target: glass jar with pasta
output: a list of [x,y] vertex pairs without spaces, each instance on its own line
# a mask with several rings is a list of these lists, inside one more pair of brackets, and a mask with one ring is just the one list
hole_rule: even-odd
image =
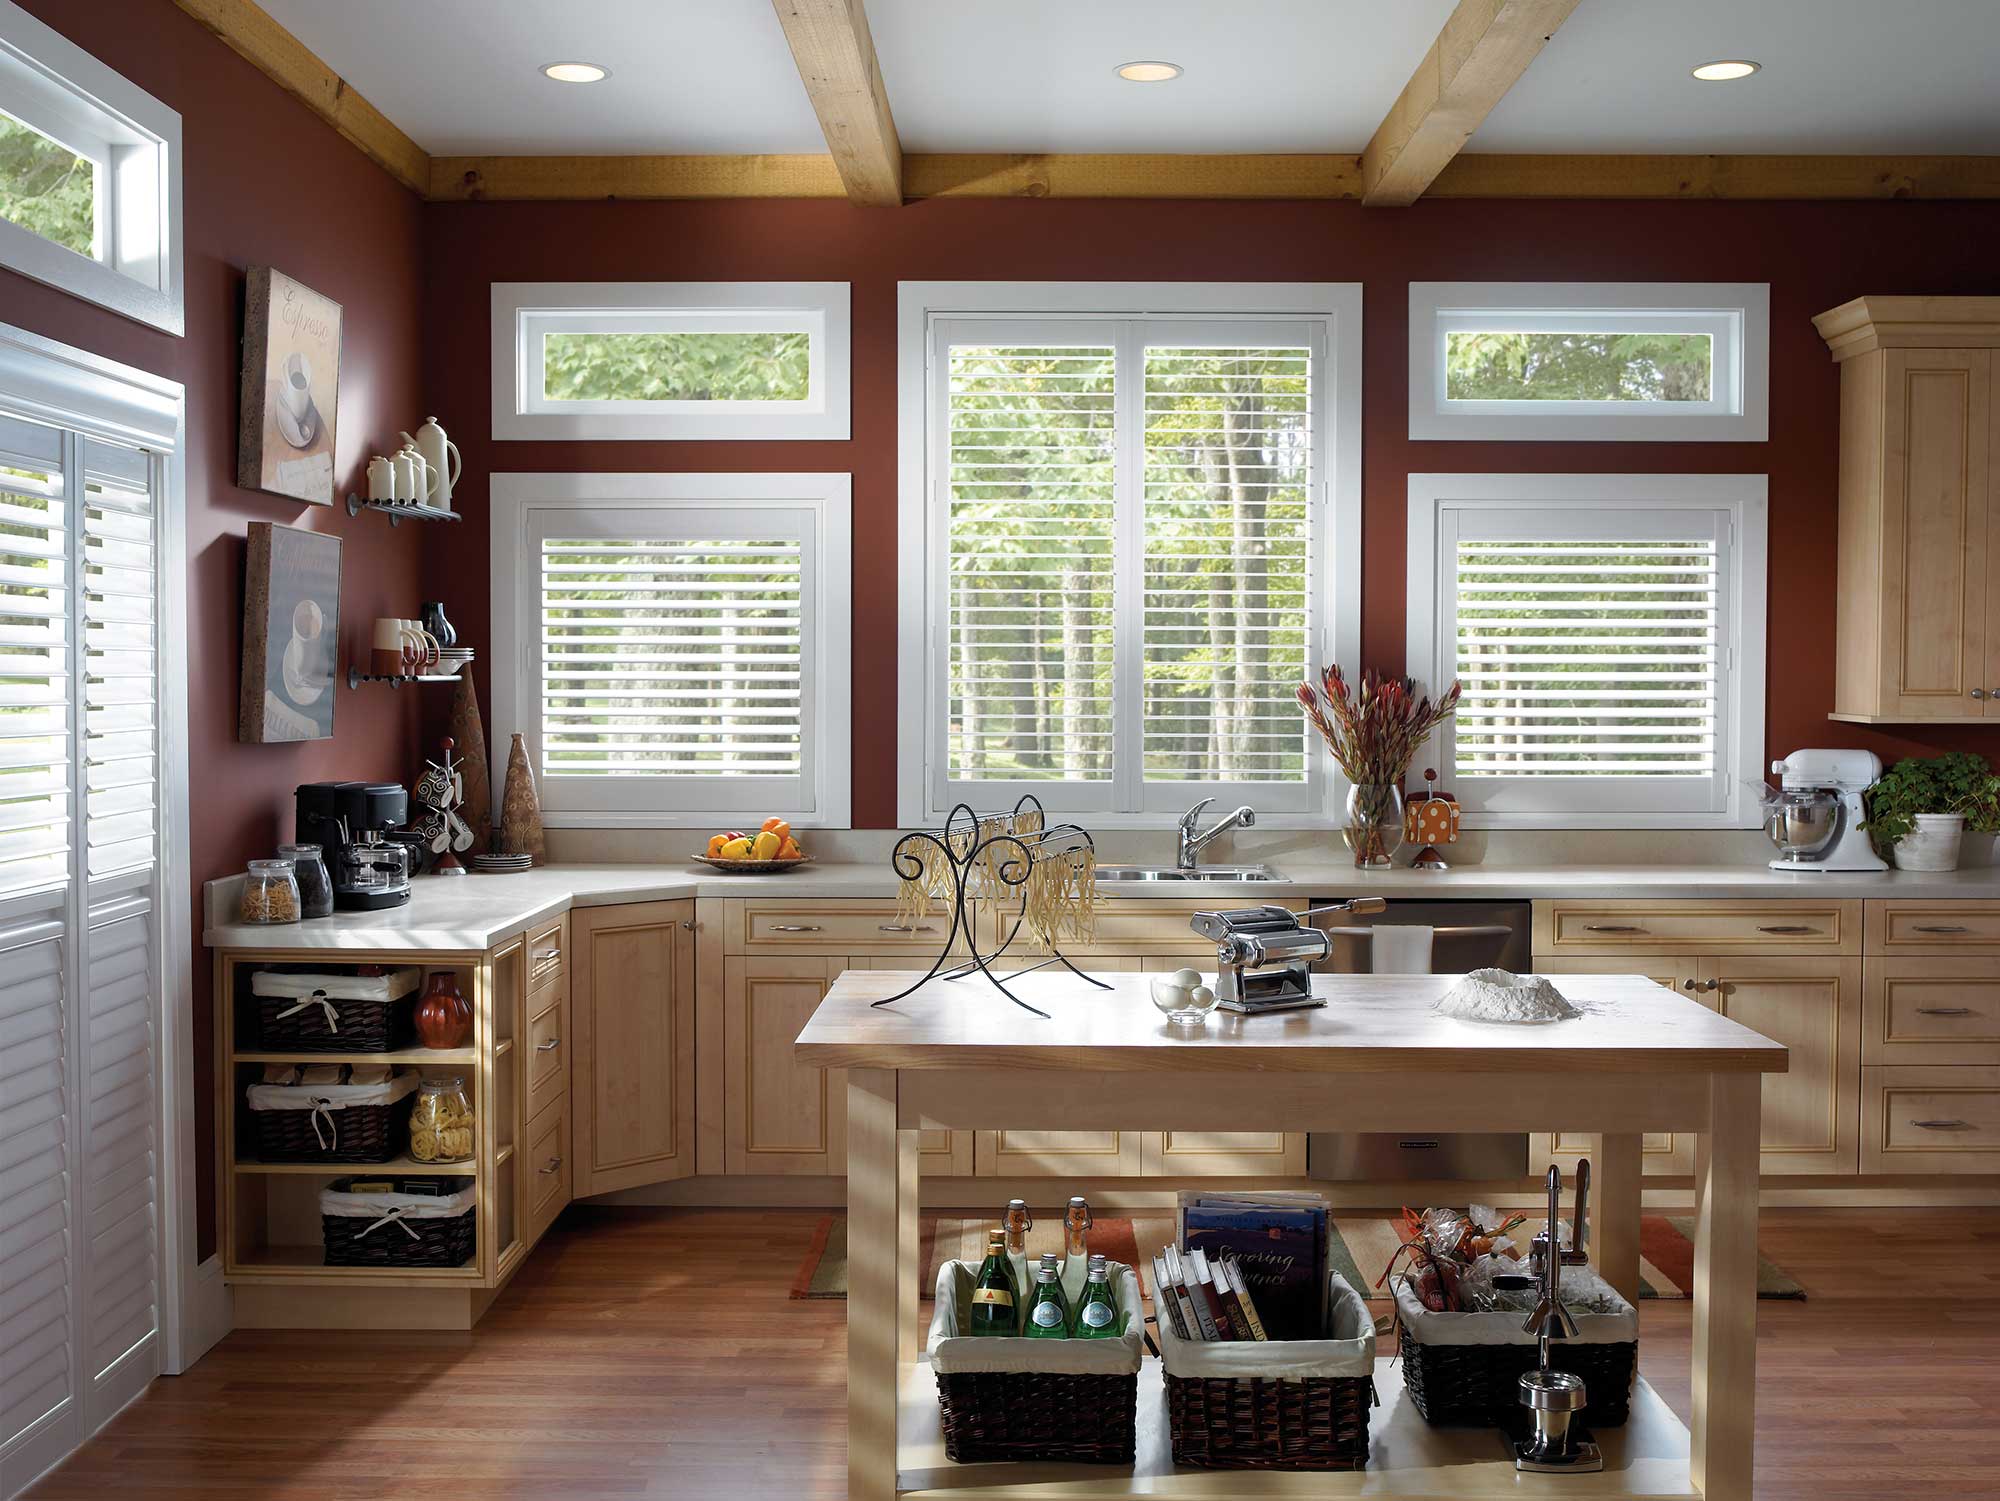
[[424,1078],[413,1109],[410,1126],[410,1156],[417,1162],[438,1163],[467,1161],[474,1155],[474,1113],[461,1076]]

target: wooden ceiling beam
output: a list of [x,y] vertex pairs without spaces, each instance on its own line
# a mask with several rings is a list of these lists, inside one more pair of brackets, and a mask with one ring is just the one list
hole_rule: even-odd
[[203,24],[212,33],[334,127],[337,132],[404,185],[423,195],[429,192],[432,173],[429,157],[422,149],[285,28],[250,0],[176,0],[179,8]]
[[1362,201],[1368,205],[1405,206],[1415,202],[1457,156],[1493,108],[1520,77],[1580,0],[1461,0],[1423,60],[1405,86],[1362,154]]
[[902,203],[904,157],[880,70],[862,0],[772,0],[820,126],[850,200],[860,204],[888,207]]

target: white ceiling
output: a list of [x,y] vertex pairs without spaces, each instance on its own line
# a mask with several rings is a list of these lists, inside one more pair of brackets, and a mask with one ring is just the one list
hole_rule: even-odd
[[[879,58],[904,147],[910,151],[1359,152],[1437,33],[1455,0],[866,0]],[[1473,139],[1473,152],[1561,152],[2000,153],[2000,0],[1585,0]],[[825,146],[769,0],[262,0],[263,7],[433,155],[821,152]],[[1696,62],[1747,55],[1766,71],[1739,84],[1699,84],[1687,72]],[[1180,62],[1186,75],[1166,85],[1132,85],[1113,76],[1115,65],[1144,57]],[[605,83],[563,86],[540,76],[542,63],[593,60],[613,70]]]

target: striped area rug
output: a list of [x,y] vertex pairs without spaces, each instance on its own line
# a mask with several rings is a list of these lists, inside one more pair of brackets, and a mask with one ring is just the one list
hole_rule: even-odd
[[[1641,1220],[1641,1299],[1684,1300],[1693,1281],[1692,1220],[1686,1217],[1646,1215]],[[1335,1216],[1336,1242],[1331,1252],[1333,1269],[1370,1296],[1381,1296],[1374,1287],[1401,1239],[1395,1221],[1380,1215]],[[793,1298],[845,1298],[847,1290],[846,1221],[842,1214],[823,1216],[790,1290]],[[920,1256],[925,1269],[921,1284],[923,1297],[929,1298],[936,1285],[939,1264],[946,1259],[981,1261],[993,1219],[925,1215],[920,1222]],[[1173,1237],[1174,1221],[1170,1214],[1127,1217],[1099,1216],[1091,1236],[1091,1248],[1140,1267],[1150,1296],[1150,1260]],[[1803,1300],[1807,1293],[1797,1281],[1759,1253],[1758,1297]],[[1061,1215],[1052,1211],[1037,1220],[1027,1242],[1030,1255],[1062,1250]],[[1524,1224],[1512,1233],[1525,1255],[1532,1227]]]

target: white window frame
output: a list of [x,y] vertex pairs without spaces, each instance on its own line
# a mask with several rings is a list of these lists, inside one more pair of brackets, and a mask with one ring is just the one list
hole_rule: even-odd
[[1447,689],[1455,675],[1455,547],[1459,517],[1473,512],[1579,512],[1581,533],[1617,525],[1620,512],[1650,518],[1677,511],[1717,518],[1726,530],[1727,565],[1722,573],[1718,649],[1723,677],[1718,697],[1717,769],[1713,778],[1555,777],[1463,779],[1452,775],[1454,727],[1449,723],[1433,735],[1416,764],[1436,765],[1444,774],[1443,788],[1459,798],[1465,827],[1530,829],[1757,828],[1765,722],[1768,485],[1763,474],[1414,474],[1408,479],[1407,669],[1428,694]]
[[[1191,342],[1220,342],[1230,324],[1312,323],[1324,342],[1313,412],[1315,495],[1319,522],[1309,565],[1308,669],[1358,659],[1360,640],[1361,285],[1357,283],[1011,282],[901,282],[898,289],[899,573],[905,581],[898,610],[898,823],[904,827],[934,825],[967,795],[979,808],[1007,806],[1030,791],[1052,809],[1077,814],[1095,828],[1170,828],[1185,804],[1199,797],[1240,798],[1258,807],[1260,825],[1279,828],[1321,827],[1334,816],[1346,792],[1337,768],[1319,744],[1308,743],[1309,794],[1288,809],[1270,813],[1271,784],[1144,784],[1138,726],[1127,707],[1133,694],[1114,699],[1114,734],[1119,775],[1081,790],[1048,781],[948,783],[944,737],[946,693],[941,621],[948,559],[929,460],[943,445],[932,418],[933,347],[942,325],[977,322],[1028,331],[1038,322],[1187,320]],[[1141,603],[1135,593],[1116,607],[1137,614]],[[1121,622],[1124,640],[1139,639]]]
[[[850,435],[851,368],[850,291],[847,282],[505,282],[492,284],[492,429],[495,440],[846,440]],[[809,396],[805,402],[748,401],[554,402],[544,396],[542,335],[553,332],[635,333],[701,331],[806,331],[811,337]]]
[[[1768,435],[1769,283],[1411,282],[1409,289],[1409,433],[1412,440],[1543,441],[1766,441]],[[1497,329],[1533,332],[1707,332],[1714,342],[1710,402],[1679,402],[1458,400],[1447,397],[1446,343],[1449,333]]]
[[96,256],[86,256],[9,221],[0,218],[0,266],[177,336],[185,332],[182,231],[182,122],[179,114],[10,1],[0,0],[0,110],[90,160],[96,165],[98,246]]
[[[847,828],[851,817],[851,477],[845,473],[699,474],[496,473],[492,476],[491,589],[496,670],[493,677],[495,723],[520,726],[536,776],[545,825],[561,828],[716,828],[747,815],[783,817],[800,828]],[[567,512],[586,518],[615,512],[690,512],[768,531],[803,520],[811,563],[803,580],[811,629],[802,646],[802,759],[798,778],[545,777],[540,769],[538,585],[539,527]],[[504,779],[505,755],[495,741],[494,786]]]

